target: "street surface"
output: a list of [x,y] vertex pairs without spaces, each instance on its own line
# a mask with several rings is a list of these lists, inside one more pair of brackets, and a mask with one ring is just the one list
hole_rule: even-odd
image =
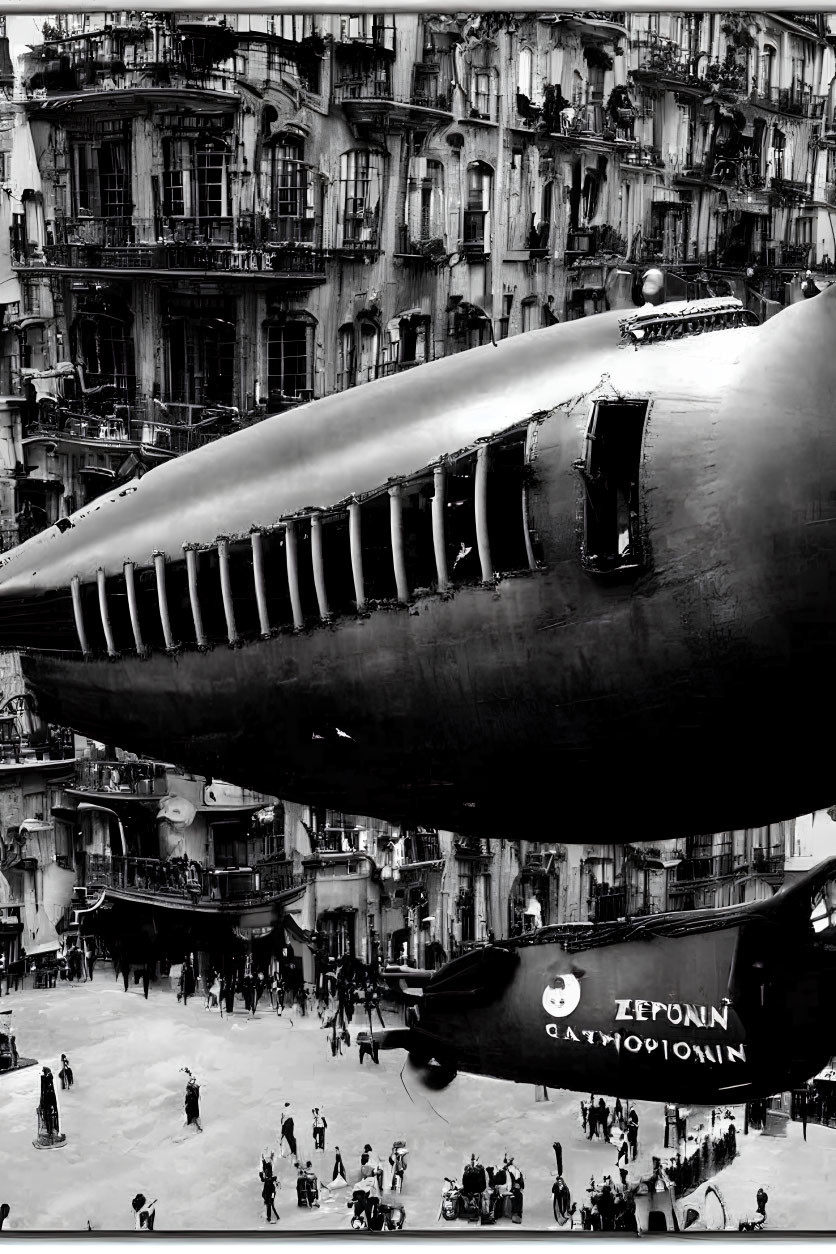
[[[556,1229],[550,1204],[555,1168],[552,1141],[562,1141],[565,1179],[580,1205],[591,1176],[617,1175],[615,1146],[584,1138],[579,1119],[580,1094],[551,1090],[549,1103],[536,1103],[533,1087],[461,1075],[443,1092],[425,1090],[399,1051],[381,1055],[380,1065],[359,1064],[355,1038],[364,1022],[354,1017],[351,1048],[334,1059],[317,1016],[276,1015],[264,1000],[254,1018],[239,1010],[230,1018],[205,1009],[201,996],[179,1005],[165,982],[152,987],[148,1002],[132,983],[127,994],[107,964],[98,964],[93,982],[12,994],[1,1006],[14,1009],[18,1049],[41,1064],[0,1079],[3,1137],[0,1153],[0,1199],[12,1207],[4,1231],[40,1231],[133,1230],[132,1199],[138,1191],[157,1201],[156,1232],[267,1230],[258,1175],[262,1147],[278,1149],[280,1105],[292,1101],[300,1155],[313,1161],[323,1181],[331,1181],[335,1145],[339,1145],[350,1183],[316,1210],[298,1209],[291,1159],[278,1159],[280,1224],[271,1230],[349,1231],[348,1199],[366,1141],[385,1162],[395,1138],[407,1141],[409,1154],[403,1195],[407,1231],[427,1230],[446,1236],[473,1230],[463,1222],[437,1222],[443,1177],[461,1178],[462,1165],[474,1151],[488,1164],[512,1153],[526,1180],[523,1227],[504,1221],[491,1231]],[[742,1134],[742,1110],[736,1111],[741,1156],[716,1178],[733,1220],[752,1213],[759,1185],[769,1193],[768,1230],[836,1229],[836,1132],[811,1125],[805,1145],[799,1124],[790,1124],[787,1139]],[[41,1065],[53,1068],[66,1148],[41,1151],[33,1148]],[[663,1107],[639,1101],[641,1173],[649,1174],[651,1153],[662,1151]],[[202,1134],[184,1125],[185,1066],[200,1082]],[[313,1153],[310,1111],[320,1106],[328,1122],[325,1153]],[[67,1053],[75,1074],[75,1087],[63,1092],[58,1081],[61,1052]],[[694,1109],[689,1120],[689,1133],[706,1116]]]

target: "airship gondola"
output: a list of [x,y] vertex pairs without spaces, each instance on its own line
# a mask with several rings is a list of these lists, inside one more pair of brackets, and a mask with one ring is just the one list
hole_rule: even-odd
[[[371,1032],[380,1049],[404,1049],[438,1087],[462,1071],[533,1084],[651,1100],[730,1104],[802,1086],[833,1055],[836,1032],[832,1012],[832,992],[836,969],[836,857],[813,869],[768,900],[711,910],[662,914],[601,924],[562,924],[466,953],[428,977],[417,1003],[417,1021],[412,1028]],[[412,971],[405,982],[416,986],[422,977]]]

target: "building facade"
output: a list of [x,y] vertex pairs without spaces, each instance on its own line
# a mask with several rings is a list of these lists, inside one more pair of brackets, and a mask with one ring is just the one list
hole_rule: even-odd
[[[832,80],[836,66],[825,16],[809,14],[747,14],[289,15],[285,16],[119,13],[60,15],[43,24],[43,40],[21,59],[13,97],[0,105],[0,132],[9,234],[2,230],[0,392],[26,398],[20,416],[25,454],[15,486],[20,535],[26,536],[169,457],[272,413],[440,356],[631,301],[637,270],[660,265],[670,297],[732,289],[763,316],[794,296],[793,278],[805,265],[828,267],[834,258]],[[0,77],[12,75],[8,54],[0,57]]]

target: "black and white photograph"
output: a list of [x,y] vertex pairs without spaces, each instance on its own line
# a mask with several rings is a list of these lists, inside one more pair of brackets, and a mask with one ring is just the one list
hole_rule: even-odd
[[289,9],[10,10],[0,18],[0,1227],[4,1236],[537,1236],[725,1234],[728,1240],[836,1230],[836,768],[826,722],[836,688],[836,12],[561,8],[549,11],[305,6]]

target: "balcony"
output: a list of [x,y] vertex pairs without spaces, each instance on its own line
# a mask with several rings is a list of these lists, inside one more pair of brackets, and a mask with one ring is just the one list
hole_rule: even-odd
[[480,861],[487,862],[494,858],[489,842],[480,838],[468,836],[458,836],[455,841],[454,852],[456,858],[466,862]]
[[653,85],[688,96],[704,95],[709,89],[708,81],[697,73],[696,64],[678,44],[651,31],[638,40],[638,46],[644,53],[637,68],[629,70],[629,76],[635,83]]
[[85,882],[89,888],[109,888],[158,898],[160,904],[175,905],[181,902],[185,909],[199,905],[221,910],[226,906],[241,906],[265,901],[279,894],[301,889],[305,883],[304,875],[294,874],[292,861],[271,864],[265,871],[244,868],[215,872],[192,861],[187,864],[180,860],[87,854],[85,861]]
[[785,861],[785,855],[783,851],[772,850],[770,854],[765,850],[755,848],[752,853],[751,859],[748,864],[744,863],[736,868],[738,875],[744,875],[750,878],[762,878],[767,880],[778,879],[783,880]]
[[88,273],[109,274],[116,271],[132,276],[150,274],[187,276],[196,273],[250,279],[266,274],[284,279],[294,286],[312,286],[325,281],[325,260],[323,251],[291,238],[301,228],[299,219],[291,219],[292,225],[283,226],[281,218],[272,222],[249,215],[242,218],[138,219],[90,219],[56,220],[52,233],[53,242],[44,245],[42,252],[12,239],[12,264],[26,272]]
[[697,857],[688,857],[682,860],[677,867],[675,880],[670,889],[672,894],[689,892],[695,884],[730,876],[735,872],[732,853],[727,853]]
[[590,923],[603,923],[612,922],[626,915],[626,891],[622,888],[615,889],[604,886],[600,891],[596,891],[592,897],[588,898],[588,908]]
[[622,170],[633,168],[642,168],[646,169],[653,168],[660,169],[665,167],[660,150],[652,146],[645,146],[637,144],[621,153],[621,166]]
[[772,176],[769,182],[769,189],[783,202],[801,202],[811,199],[811,192],[809,184],[804,180],[795,180],[777,176]]
[[571,116],[568,110],[558,113],[559,129],[552,133],[561,138],[586,143],[592,141],[610,145],[634,145],[634,114],[628,110],[620,110],[613,114],[607,111],[603,103],[574,104]]
[[83,760],[78,763],[75,781],[68,791],[105,795],[109,797],[138,798],[158,798],[168,796],[168,768],[163,763],[140,761],[103,761]]
[[[217,107],[224,96],[226,108],[237,108],[239,101],[235,93],[235,73],[231,59],[228,68],[175,54],[154,58],[150,53],[140,56],[129,64],[115,57],[73,61],[70,56],[37,59],[34,55],[27,56],[21,88],[17,96],[30,113],[49,113],[52,117],[71,111],[74,116],[95,114],[118,99],[120,107],[139,111],[147,109],[149,102],[166,105],[187,104],[190,108]],[[81,50],[77,44],[73,56],[81,56]]]
[[823,117],[827,97],[813,94],[809,91],[795,87],[772,87],[765,91],[752,91],[749,97],[750,102],[768,110],[788,115],[816,120]]
[[463,212],[463,234],[459,244],[460,252],[467,257],[479,259],[487,255],[490,250],[490,240],[486,233],[488,214],[487,210],[474,210],[468,209]]
[[[241,426],[237,411],[228,406],[224,408],[163,402],[156,398],[137,397],[135,403],[116,406],[116,416],[102,416],[88,412],[77,412],[67,407],[54,409],[49,415],[44,413],[26,424],[23,434],[25,441],[45,440],[69,445],[90,444],[122,445],[143,449],[164,459],[182,454],[211,443]],[[293,402],[302,404],[302,398]]]
[[625,13],[621,11],[603,11],[585,10],[578,13],[569,13],[561,15],[561,25],[577,31],[582,34],[587,33],[592,36],[608,38],[614,41],[619,38],[626,38],[627,32],[625,21]]
[[442,121],[452,121],[451,93],[416,93],[407,98],[394,96],[389,78],[358,77],[341,79],[334,88],[334,100],[341,105],[348,120],[356,125],[370,125],[385,120],[390,126],[406,126],[435,125]]
[[404,861],[398,865],[402,871],[414,867],[422,867],[432,863],[440,862],[442,858],[438,833],[419,833],[404,838]]

